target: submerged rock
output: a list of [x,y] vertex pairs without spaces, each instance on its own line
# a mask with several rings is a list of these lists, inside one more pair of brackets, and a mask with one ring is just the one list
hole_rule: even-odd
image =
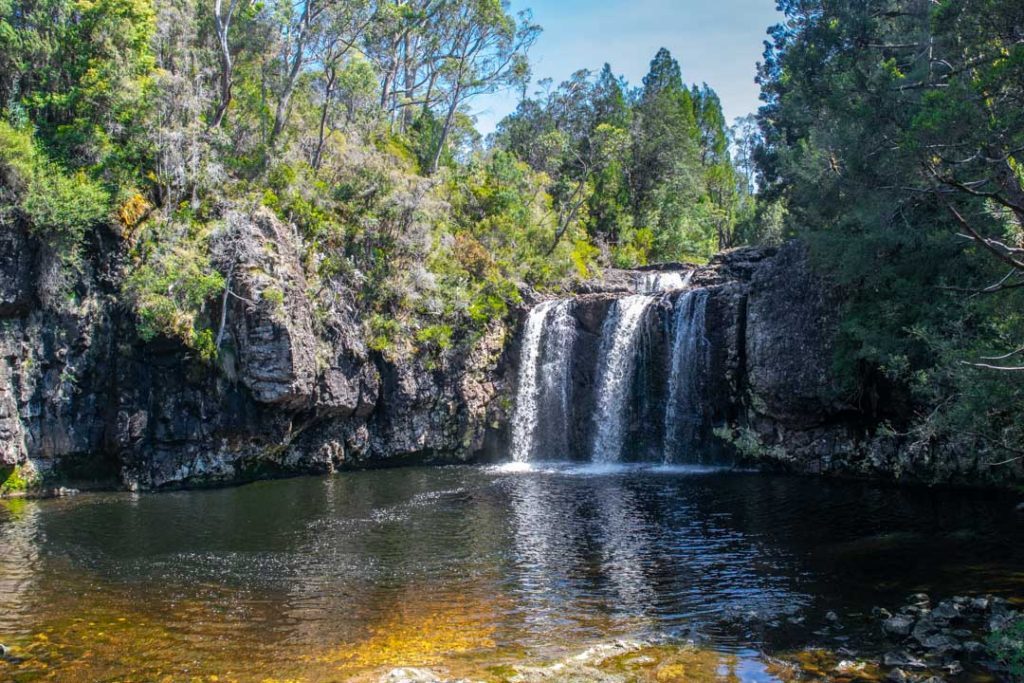
[[906,615],[900,615],[886,619],[882,624],[882,628],[885,633],[892,636],[898,636],[902,637],[910,635],[912,629],[914,625],[914,619]]
[[922,660],[913,656],[905,650],[887,652],[883,657],[883,662],[885,666],[893,667],[919,669],[927,669],[927,664]]

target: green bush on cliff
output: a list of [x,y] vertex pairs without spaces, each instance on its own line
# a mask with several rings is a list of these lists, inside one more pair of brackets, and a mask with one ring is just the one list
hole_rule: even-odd
[[16,129],[0,120],[0,177],[3,181],[0,191],[0,218],[13,212],[26,221],[33,234],[62,252],[69,260],[74,258],[87,230],[107,220],[111,213],[111,195],[98,183],[88,178],[84,172],[67,173],[37,148],[29,131]]
[[224,291],[224,277],[212,266],[209,256],[209,227],[200,224],[180,225],[172,222],[154,221],[141,227],[141,240],[134,250],[135,263],[123,289],[137,311],[139,333],[144,340],[150,340],[160,335],[178,339],[205,360],[211,360],[217,353],[207,309],[209,302]]

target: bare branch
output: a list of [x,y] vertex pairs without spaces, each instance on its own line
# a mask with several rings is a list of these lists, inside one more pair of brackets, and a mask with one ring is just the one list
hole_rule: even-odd
[[973,367],[983,369],[987,369],[1004,372],[1024,372],[1024,366],[998,366],[982,363],[976,363],[965,361],[961,361],[962,364]]

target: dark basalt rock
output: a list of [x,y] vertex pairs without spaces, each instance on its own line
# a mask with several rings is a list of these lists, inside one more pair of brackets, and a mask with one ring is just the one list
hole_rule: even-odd
[[[519,333],[527,311],[490,323],[485,334],[437,360],[406,353],[394,358],[368,351],[354,295],[344,280],[316,282],[313,294],[295,230],[264,209],[251,214],[228,208],[223,214],[227,228],[213,240],[214,263],[231,282],[219,368],[203,364],[172,339],[140,340],[130,311],[119,301],[128,246],[112,233],[98,232],[89,247],[71,297],[54,287],[55,260],[38,241],[15,225],[0,229],[0,468],[31,461],[39,472],[104,474],[129,487],[146,489],[224,483],[286,474],[404,463],[450,463],[507,457]],[[704,333],[707,344],[706,370],[699,379],[703,410],[696,436],[701,452],[733,455],[752,463],[796,471],[948,482],[1003,483],[1024,478],[1024,464],[985,469],[987,454],[974,443],[918,443],[876,430],[877,418],[845,400],[832,370],[841,299],[822,275],[813,272],[805,246],[792,242],[777,249],[747,248],[722,253],[706,266],[666,264],[638,271],[609,270],[601,280],[579,285],[573,315],[577,321],[572,378],[571,458],[585,458],[592,436],[597,357],[603,325],[616,299],[633,294],[652,273],[691,273],[690,286],[707,290]],[[661,457],[653,445],[663,440],[669,335],[673,307],[681,292],[662,294],[645,321],[643,349],[635,380],[645,399],[629,409],[625,439],[633,459]],[[211,302],[213,318],[220,318],[222,302]]]
[[9,317],[27,312],[32,305],[34,294],[36,248],[24,230],[17,225],[0,222],[0,317]]
[[899,615],[885,620],[882,624],[882,629],[887,635],[896,636],[909,636],[914,624],[914,619],[909,616]]
[[329,282],[312,298],[293,229],[262,209],[251,215],[229,209],[225,214],[226,229],[213,240],[215,264],[232,281],[219,368],[203,364],[172,339],[140,340],[129,311],[119,301],[127,245],[113,234],[101,233],[89,248],[73,296],[53,294],[52,263],[36,266],[45,255],[33,238],[6,225],[0,238],[0,468],[29,462],[36,472],[69,479],[107,477],[127,487],[145,489],[226,483],[264,477],[390,462],[461,461],[493,449],[507,403],[498,399],[509,394],[507,352],[514,337],[505,321],[495,321],[484,338],[456,357],[428,370],[415,358],[389,361],[368,352],[350,292],[344,282]]

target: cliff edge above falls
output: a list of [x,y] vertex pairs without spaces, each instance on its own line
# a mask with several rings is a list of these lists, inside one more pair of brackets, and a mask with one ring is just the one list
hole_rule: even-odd
[[[507,457],[519,330],[527,311],[491,323],[483,334],[439,364],[418,357],[391,360],[366,348],[361,320],[343,283],[332,283],[313,311],[294,231],[265,210],[252,215],[228,215],[233,252],[237,257],[221,355],[216,365],[203,363],[172,339],[141,340],[130,311],[121,301],[123,246],[115,235],[96,235],[70,293],[58,296],[51,283],[57,257],[16,225],[0,231],[0,471],[15,470],[60,480],[102,479],[134,490],[222,484],[273,476],[414,463],[452,463]],[[583,284],[578,293],[580,326],[595,337],[612,300],[638,291],[650,274],[694,271],[687,286],[708,289],[706,333],[710,346],[708,415],[721,446],[740,452],[746,459],[798,471],[847,474],[935,482],[1002,484],[1022,479],[1020,468],[988,469],[986,454],[954,444],[909,443],[880,429],[882,419],[847,402],[831,371],[840,305],[828,284],[810,270],[804,248],[795,242],[776,249],[742,249],[722,254],[706,267],[667,265],[639,271],[608,271],[600,281]],[[675,295],[667,295],[660,306],[669,308]],[[573,381],[593,381],[585,372]]]

